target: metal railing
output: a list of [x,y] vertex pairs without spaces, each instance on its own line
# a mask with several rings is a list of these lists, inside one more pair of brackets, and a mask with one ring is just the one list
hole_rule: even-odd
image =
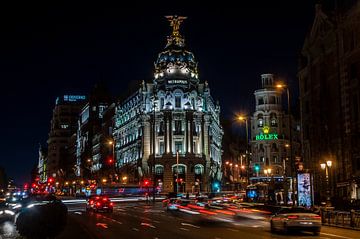
[[341,211],[325,210],[321,210],[322,223],[323,225],[334,226],[345,227],[347,228],[360,229],[360,212],[357,212],[353,210],[349,212],[350,211]]

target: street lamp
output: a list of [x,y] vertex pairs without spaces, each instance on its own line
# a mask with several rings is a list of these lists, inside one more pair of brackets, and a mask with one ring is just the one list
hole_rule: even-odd
[[156,132],[156,101],[157,99],[155,90],[155,86],[154,84],[153,91],[153,136],[153,142],[152,146],[153,146],[152,152],[153,151],[152,165],[153,183],[153,202],[155,205],[155,185],[156,181],[155,168],[155,150]]
[[248,172],[250,168],[249,165],[250,165],[248,153],[249,149],[249,145],[248,124],[248,120],[247,116],[241,115],[240,115],[236,118],[241,122],[245,122],[246,130],[246,152],[245,156],[247,167],[246,176],[247,174],[247,184],[249,184],[249,172]]
[[326,182],[326,204],[327,206],[331,206],[330,196],[330,192],[329,175],[329,171],[332,165],[332,161],[330,160],[328,160],[328,162],[327,160],[325,164],[325,162],[320,164],[322,170],[325,170]]
[[296,173],[295,164],[293,161],[292,150],[292,130],[291,113],[290,94],[289,90],[289,86],[282,83],[278,83],[276,86],[276,88],[281,89],[286,89],[287,99],[288,116],[289,138],[289,144],[286,144],[285,147],[289,148],[291,169],[292,181],[292,195],[293,205],[295,205],[296,204],[295,193],[296,184],[295,186]]
[[175,170],[177,170],[176,175],[176,192],[178,195],[179,189],[179,176],[178,178],[179,172],[179,167],[178,169],[179,163],[179,150],[177,150],[176,153],[176,165],[177,169]]

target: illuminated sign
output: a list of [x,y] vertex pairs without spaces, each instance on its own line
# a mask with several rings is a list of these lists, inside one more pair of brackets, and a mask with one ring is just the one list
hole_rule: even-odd
[[168,84],[187,84],[188,83],[187,80],[168,80],[168,82],[167,80]]
[[270,129],[270,127],[266,126],[264,126],[263,129],[263,133],[261,133],[257,135],[256,136],[256,140],[277,140],[278,138],[278,134],[274,133],[269,133]]
[[85,100],[86,98],[86,96],[80,95],[64,95],[64,101],[68,101],[73,102],[80,100]]
[[309,173],[302,173],[297,175],[298,198],[298,202],[299,206],[307,207],[311,207],[313,203],[312,196],[312,181],[311,174]]

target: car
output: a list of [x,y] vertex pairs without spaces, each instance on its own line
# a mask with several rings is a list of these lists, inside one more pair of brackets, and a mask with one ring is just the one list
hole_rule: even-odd
[[102,211],[109,212],[113,212],[113,204],[107,196],[103,196],[99,195],[100,196],[91,196],[88,200],[87,198],[86,207],[86,211],[92,211],[97,212]]
[[283,208],[278,212],[270,218],[270,228],[272,232],[282,230],[285,234],[291,230],[296,231],[309,231],[314,233],[314,235],[319,235],[321,228],[321,216],[320,216],[305,208],[297,207],[292,208]]

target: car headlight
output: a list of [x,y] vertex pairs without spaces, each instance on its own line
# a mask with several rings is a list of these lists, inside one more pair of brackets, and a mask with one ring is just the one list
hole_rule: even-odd
[[15,213],[14,212],[9,210],[8,210],[3,211],[7,214],[11,215],[15,215]]

